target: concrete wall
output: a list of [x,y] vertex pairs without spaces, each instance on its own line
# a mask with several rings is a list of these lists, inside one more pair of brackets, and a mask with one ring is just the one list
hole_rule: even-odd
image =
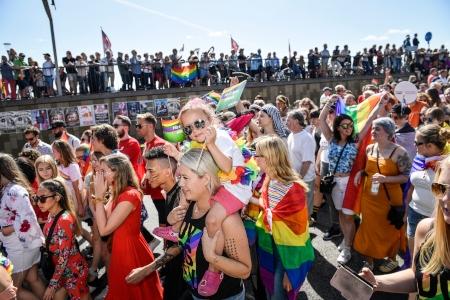
[[[121,92],[110,94],[83,95],[77,96],[68,96],[53,98],[13,101],[4,101],[0,103],[0,112],[64,107],[107,103],[112,114],[112,102],[123,102],[184,97],[192,95],[204,95],[213,89],[220,93],[226,86],[221,84],[220,86],[187,88],[178,89],[125,92]],[[336,79],[317,79],[301,80],[282,82],[248,83],[243,94],[242,99],[253,100],[257,94],[262,96],[267,103],[274,103],[276,96],[281,94],[286,96],[293,102],[298,99],[309,97],[317,104],[322,93],[323,87],[328,86],[334,88],[337,84],[342,84],[356,95],[360,94],[363,85],[370,83],[372,77],[367,76],[363,77],[351,77]],[[10,153],[14,155],[18,154],[26,142],[23,134],[17,133],[11,134],[4,134],[0,136],[0,152]],[[54,138],[50,131],[46,130],[41,132],[40,138],[45,142],[52,143]],[[74,128],[68,128],[68,132],[79,137],[89,127],[76,127]],[[381,84],[384,80],[384,76],[375,76]],[[132,127],[131,135],[136,137],[136,131]],[[161,135],[160,123],[157,128],[157,134]]]

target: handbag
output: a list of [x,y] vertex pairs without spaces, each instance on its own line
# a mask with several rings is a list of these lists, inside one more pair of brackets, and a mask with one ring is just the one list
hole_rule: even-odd
[[340,265],[330,281],[330,285],[337,289],[345,299],[356,300],[369,300],[373,293],[373,285],[367,281],[345,265]]
[[334,182],[334,175],[336,172],[339,163],[343,153],[347,145],[348,141],[347,141],[340,153],[339,157],[334,170],[333,173],[330,173],[326,175],[321,179],[320,184],[320,192],[324,194],[331,194],[333,189],[336,184],[336,182]]
[[[388,213],[387,218],[390,222],[390,225],[394,225],[397,230],[400,230],[404,224],[403,217],[404,219],[405,212],[405,208],[403,205],[399,206],[393,206],[387,189],[385,183],[383,183],[383,186],[389,201],[391,208]],[[377,159],[376,157],[377,167],[380,174],[381,174],[378,161],[379,157],[379,150],[377,147]]]
[[49,280],[53,277],[55,270],[55,266],[52,259],[53,254],[49,251],[49,246],[54,229],[59,218],[65,211],[66,210],[61,210],[55,217],[46,239],[46,245],[45,247],[41,247],[40,251],[41,253],[41,257],[38,266],[42,271],[46,279]]

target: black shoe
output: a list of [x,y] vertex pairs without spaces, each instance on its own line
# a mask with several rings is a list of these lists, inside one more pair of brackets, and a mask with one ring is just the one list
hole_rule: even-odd
[[342,235],[342,233],[340,229],[333,226],[327,230],[323,235],[323,239],[325,240],[329,240],[335,237],[338,237]]

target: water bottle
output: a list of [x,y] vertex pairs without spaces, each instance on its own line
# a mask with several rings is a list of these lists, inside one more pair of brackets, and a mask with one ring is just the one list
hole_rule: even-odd
[[378,182],[372,182],[371,190],[371,194],[373,195],[377,195],[379,190],[380,183]]

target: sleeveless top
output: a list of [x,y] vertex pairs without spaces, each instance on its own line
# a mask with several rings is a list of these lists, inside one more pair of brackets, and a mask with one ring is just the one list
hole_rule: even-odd
[[[178,244],[184,257],[183,266],[183,277],[187,284],[189,291],[198,298],[204,298],[198,292],[197,288],[205,273],[208,268],[209,264],[206,260],[203,254],[202,244],[201,240],[206,219],[208,212],[203,216],[197,219],[192,219],[193,208],[196,202],[192,201],[189,207],[179,233],[179,242]],[[217,293],[207,299],[225,299],[239,294],[243,289],[243,283],[241,279],[233,278],[225,274],[224,277],[219,287]],[[225,251],[222,256],[227,257]]]
[[[329,161],[329,172],[332,173],[334,172],[339,173],[350,173],[358,151],[356,147],[356,143],[348,142],[344,150],[344,145],[337,144],[334,138],[332,138],[329,143],[329,151],[328,155]],[[336,168],[336,164],[343,149],[343,153],[337,167]]]

